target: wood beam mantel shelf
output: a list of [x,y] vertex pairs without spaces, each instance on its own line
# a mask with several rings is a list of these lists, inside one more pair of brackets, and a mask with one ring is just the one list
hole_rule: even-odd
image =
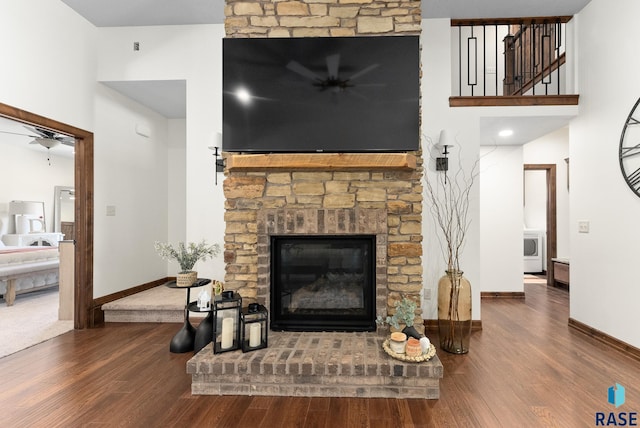
[[408,153],[297,153],[295,154],[230,154],[226,156],[226,165],[228,171],[275,170],[279,169],[296,170],[355,170],[359,169],[374,170],[385,170],[390,169],[411,170],[416,168],[416,155]]

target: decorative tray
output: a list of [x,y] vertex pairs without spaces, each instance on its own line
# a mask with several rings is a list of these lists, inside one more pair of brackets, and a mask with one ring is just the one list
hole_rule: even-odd
[[410,357],[404,354],[399,354],[391,350],[389,344],[389,339],[386,339],[383,343],[382,347],[387,354],[396,359],[407,362],[424,362],[429,361],[436,353],[435,345],[431,344],[429,350],[421,355],[414,357]]

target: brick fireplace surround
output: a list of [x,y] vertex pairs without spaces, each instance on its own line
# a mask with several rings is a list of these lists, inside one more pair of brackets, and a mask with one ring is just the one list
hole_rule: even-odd
[[[422,285],[422,152],[380,154],[226,154],[225,205],[225,288],[238,291],[245,299],[260,302],[268,308],[270,301],[270,265],[269,244],[271,235],[337,235],[364,234],[376,236],[376,314],[384,316],[394,311],[394,303],[404,296],[419,302]],[[427,363],[405,363],[385,355],[381,345],[388,331],[364,333],[270,332],[269,348],[244,354],[240,351],[213,355],[210,344],[188,362],[187,370],[192,376],[192,393],[197,394],[219,394],[438,398],[442,366],[437,356]],[[315,37],[373,35],[404,35],[420,33],[420,1],[348,0],[262,1],[227,1],[225,26],[227,37]],[[414,326],[423,329],[419,303]]]

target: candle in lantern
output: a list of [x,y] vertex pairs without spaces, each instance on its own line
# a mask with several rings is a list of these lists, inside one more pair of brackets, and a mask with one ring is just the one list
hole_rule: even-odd
[[234,328],[234,319],[230,317],[227,317],[222,320],[221,345],[221,349],[228,349],[233,346]]
[[260,345],[261,343],[261,325],[258,323],[253,323],[250,325],[249,346],[252,347],[256,347]]

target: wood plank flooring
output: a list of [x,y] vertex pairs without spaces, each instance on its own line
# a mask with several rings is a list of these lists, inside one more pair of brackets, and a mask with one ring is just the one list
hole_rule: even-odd
[[[489,299],[482,302],[482,331],[473,332],[470,353],[461,357],[438,351],[445,370],[440,400],[425,400],[220,396],[192,396],[185,365],[191,354],[169,354],[169,340],[180,326],[176,324],[110,324],[103,328],[70,332],[0,360],[0,427],[11,427],[304,427],[595,427],[595,413],[615,411],[640,412],[640,363],[568,327],[568,295],[566,291],[535,284],[525,286],[526,299]],[[626,403],[617,410],[607,402],[607,390],[615,381],[626,387]]]

